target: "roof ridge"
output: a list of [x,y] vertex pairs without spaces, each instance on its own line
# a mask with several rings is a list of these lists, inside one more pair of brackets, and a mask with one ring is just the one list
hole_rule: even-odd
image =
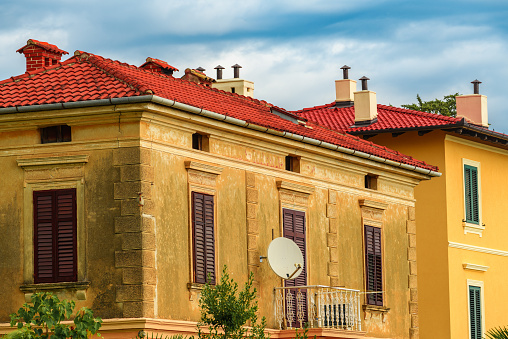
[[[106,73],[118,80],[126,84],[130,87],[136,90],[141,93],[146,94],[154,94],[153,90],[152,90],[145,84],[127,75],[119,68],[110,65],[111,63],[115,63],[115,61],[111,59],[107,59],[100,56],[89,53],[85,53],[80,56],[87,55],[89,56],[86,59],[89,63],[102,70]],[[138,69],[137,67],[126,63],[116,62],[120,65],[126,67],[130,66],[134,67]]]
[[400,113],[403,113],[416,115],[420,116],[427,117],[439,120],[454,121],[459,121],[462,119],[458,118],[449,116],[445,116],[440,114],[421,111],[415,110],[399,107],[391,106],[380,104],[377,105],[377,106],[386,110],[396,111]]

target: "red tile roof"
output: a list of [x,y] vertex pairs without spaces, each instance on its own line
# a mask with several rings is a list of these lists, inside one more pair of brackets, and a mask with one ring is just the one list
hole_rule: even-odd
[[175,67],[170,65],[166,62],[165,61],[154,58],[149,57],[145,60],[147,61],[139,67],[142,68],[146,65],[150,63],[153,63],[158,66],[166,69],[176,71],[180,71]]
[[307,123],[307,126],[292,122],[272,112],[272,108],[284,114],[283,109],[274,106],[263,101],[215,89],[196,83],[158,73],[154,73],[137,67],[91,54],[76,51],[73,57],[56,65],[20,75],[0,82],[0,107],[9,107],[71,102],[112,98],[130,97],[150,94],[238,119],[274,130],[306,137],[393,161],[437,172],[436,167],[384,147],[348,134],[338,132],[321,126],[315,123]]
[[31,45],[35,45],[45,49],[52,52],[63,55],[65,54],[69,54],[68,52],[58,48],[56,45],[50,44],[46,42],[40,41],[33,39],[29,39],[26,45],[16,51],[21,54],[25,48]]
[[367,126],[353,127],[354,123],[354,107],[334,107],[335,103],[310,108],[306,108],[295,113],[310,120],[338,131],[348,132],[371,131],[381,132],[385,130],[402,129],[407,129],[423,127],[431,127],[455,125],[461,122],[462,118],[449,117],[436,114],[417,111],[378,104],[377,107],[378,112],[377,121]]

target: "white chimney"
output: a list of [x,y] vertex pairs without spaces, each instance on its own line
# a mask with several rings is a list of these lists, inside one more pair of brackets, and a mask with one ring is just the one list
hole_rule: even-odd
[[369,125],[374,122],[377,118],[377,105],[376,92],[369,91],[367,87],[367,80],[371,80],[365,76],[359,79],[362,81],[362,91],[354,92],[355,126]]
[[346,65],[340,68],[343,70],[343,80],[335,80],[336,98],[335,102],[339,104],[338,106],[352,106],[354,99],[354,92],[356,92],[356,81],[348,79],[348,71],[350,67]]
[[483,126],[488,128],[488,121],[487,100],[487,96],[479,94],[479,85],[481,82],[477,80],[472,82],[474,85],[474,94],[468,95],[457,96],[456,98],[457,118],[465,118],[467,122]]

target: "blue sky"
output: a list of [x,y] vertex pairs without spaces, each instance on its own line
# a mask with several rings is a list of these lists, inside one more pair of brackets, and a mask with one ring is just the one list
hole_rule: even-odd
[[344,63],[351,67],[350,78],[357,79],[365,75],[370,77],[369,88],[377,93],[378,102],[395,106],[415,102],[417,92],[426,101],[453,93],[471,94],[473,79],[482,81],[480,92],[488,96],[490,128],[508,134],[508,110],[505,103],[508,91],[508,4],[504,1],[463,1],[358,0],[354,1],[330,0],[176,0],[117,1],[20,0],[0,2],[0,79],[24,73],[24,57],[14,52],[30,38],[50,42],[71,53],[78,49],[137,65],[142,64],[147,57],[159,58],[180,69],[176,76],[182,76],[185,68],[205,67],[208,75],[215,77],[214,67],[219,64],[226,67],[224,78],[232,77],[231,64],[242,64],[241,77],[255,82],[254,96],[290,110],[330,103],[335,99],[334,80],[342,78],[340,68]]

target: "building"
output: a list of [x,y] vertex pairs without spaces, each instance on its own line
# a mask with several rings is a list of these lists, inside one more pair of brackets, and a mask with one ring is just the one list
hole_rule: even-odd
[[[214,80],[200,70],[186,71],[183,79],[172,77],[177,68],[151,57],[140,68],[81,51],[61,62],[62,49],[31,39],[19,52],[27,56],[27,65],[38,62],[45,65],[0,82],[0,168],[4,198],[0,206],[0,276],[9,278],[0,280],[0,321],[4,322],[34,291],[51,291],[89,307],[105,321],[101,332],[105,338],[132,338],[141,328],[148,332],[196,334],[199,293],[210,274],[212,284],[225,264],[232,277],[241,283],[253,271],[260,298],[260,315],[266,316],[273,339],[293,336],[295,331],[287,328],[310,322],[312,335],[329,338],[417,338],[417,308],[414,188],[421,181],[440,175],[436,167],[354,136],[330,130],[266,102],[214,88]],[[292,237],[305,255],[305,268],[297,279],[283,283],[259,257],[264,256],[273,237]],[[297,295],[285,291],[298,285],[306,307],[296,314]],[[2,324],[0,334],[9,331],[8,324]],[[229,87],[237,86],[239,77],[235,77]],[[254,88],[247,81],[244,88]]]
[[[506,289],[508,257],[508,246],[505,240],[508,235],[503,211],[508,208],[508,188],[504,177],[508,163],[508,135],[489,130],[486,97],[477,93],[479,82],[475,80],[475,94],[457,97],[457,117],[449,117],[376,104],[375,93],[366,88],[366,79],[361,79],[364,83],[361,91],[356,91],[356,82],[347,78],[347,66],[345,66],[345,78],[336,82],[336,101],[327,105],[301,110],[298,115],[333,129],[361,137],[439,166],[442,176],[423,183],[415,189],[417,207],[419,318],[421,338],[483,338],[483,333],[490,328],[505,325],[506,321],[504,306],[508,301],[508,293]],[[358,106],[358,98],[367,97],[368,105]]]

